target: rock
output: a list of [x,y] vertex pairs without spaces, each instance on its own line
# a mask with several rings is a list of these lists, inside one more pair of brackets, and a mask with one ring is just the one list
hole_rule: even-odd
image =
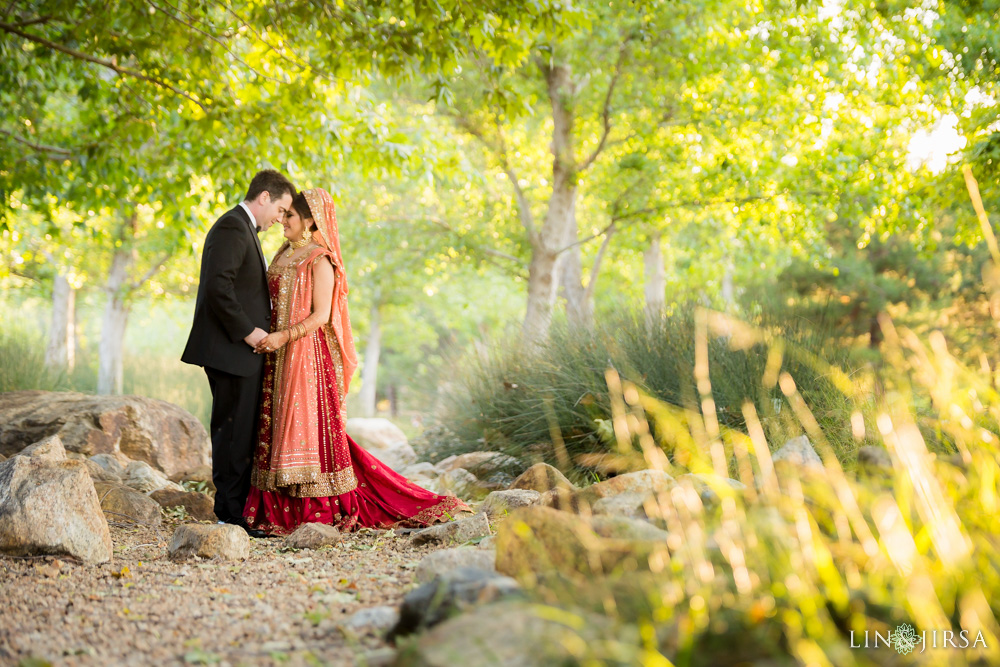
[[490,493],[473,474],[462,468],[456,468],[446,471],[437,479],[441,491],[450,492],[463,499],[480,499]]
[[440,462],[435,466],[439,473],[443,473],[460,468],[467,470],[480,477],[485,477],[499,469],[518,465],[517,459],[501,453],[490,451],[476,451],[448,457]]
[[197,467],[193,469],[179,472],[172,474],[168,478],[175,483],[192,482],[212,482],[213,476],[212,466],[205,464]]
[[110,483],[116,485],[121,485],[122,481],[120,477],[108,471],[91,459],[85,459],[83,462],[86,467],[91,478],[95,482],[101,482]]
[[576,488],[559,470],[552,466],[544,463],[537,463],[529,468],[513,481],[511,489],[529,489],[544,493],[553,489],[564,488],[575,490]]
[[[397,667],[496,667],[548,667],[552,665],[609,664],[604,660],[584,658],[592,655],[587,647],[606,646],[637,646],[642,644],[634,631],[616,629],[605,619],[591,613],[571,612],[515,599],[511,599],[475,609],[441,622],[406,649],[399,652],[393,665]],[[621,661],[637,664],[641,661],[637,659]]]
[[485,514],[477,514],[473,516],[435,525],[422,529],[411,534],[411,540],[414,544],[435,543],[462,543],[491,534],[490,526],[488,518]]
[[14,556],[53,555],[69,555],[87,563],[108,562],[112,556],[112,545],[109,529],[101,509],[95,489],[84,464],[76,461],[57,461],[21,456],[15,456],[0,463],[0,552]]
[[168,549],[171,558],[180,559],[195,556],[203,558],[217,558],[223,560],[246,560],[249,556],[249,536],[241,527],[230,524],[185,524],[177,527],[170,542]]
[[514,580],[496,573],[472,568],[460,568],[444,576],[440,576],[418,587],[406,595],[400,609],[399,621],[386,638],[391,642],[397,638],[435,625],[456,613],[470,609],[476,606],[519,595],[522,587]]
[[511,510],[535,504],[542,495],[537,491],[526,489],[511,489],[491,492],[485,499],[478,510],[492,518],[506,516]]
[[649,469],[619,475],[579,490],[573,497],[573,503],[579,508],[591,508],[599,499],[632,492],[651,493],[658,494],[670,491],[676,483],[672,476],[662,471]]
[[101,508],[109,521],[122,522],[131,520],[136,523],[152,526],[160,526],[162,522],[161,507],[156,501],[147,495],[129,487],[119,484],[95,481],[94,486]]
[[421,475],[417,475],[411,478],[408,478],[411,482],[424,489],[439,495],[447,494],[447,491],[442,488],[438,478],[431,478]]
[[356,633],[367,632],[383,633],[389,630],[398,623],[400,614],[397,608],[390,606],[378,606],[363,609],[353,614],[343,621],[341,627],[346,628]]
[[199,521],[216,521],[217,517],[214,512],[214,500],[205,494],[196,492],[179,491],[165,488],[150,493],[149,497],[164,508],[183,506],[188,516]]
[[182,487],[175,483],[169,481],[164,474],[154,469],[147,463],[140,461],[133,461],[126,466],[122,479],[124,484],[144,493],[150,493],[160,489],[167,488],[177,491],[183,491]]
[[331,525],[319,523],[307,523],[300,526],[290,535],[285,540],[285,546],[298,549],[318,549],[325,546],[331,546],[340,542],[343,537],[339,530]]
[[568,511],[574,511],[575,505],[574,501],[575,491],[565,487],[560,487],[542,493],[536,505],[548,507]]
[[52,435],[23,449],[18,455],[52,461],[63,461],[67,460],[67,453],[58,435]]
[[210,465],[204,465],[191,470],[173,475],[168,478],[171,482],[181,484],[184,489],[183,485],[187,483],[193,483],[199,491],[214,496],[216,492],[216,488],[213,479],[213,472]]
[[891,471],[893,467],[892,460],[887,450],[881,447],[869,446],[862,446],[857,453],[857,461],[859,468],[871,471]]
[[646,509],[647,503],[653,503],[653,508],[657,502],[656,494],[639,492],[628,492],[602,498],[594,503],[592,510],[595,515],[611,515],[639,519],[646,519],[648,515]]
[[822,461],[806,435],[802,435],[788,441],[778,450],[772,453],[771,457],[774,463],[785,461],[798,466],[820,470],[824,468]]
[[702,473],[690,473],[679,477],[678,482],[692,485],[699,495],[704,504],[713,505],[719,502],[719,488],[725,493],[730,491],[741,492],[747,487],[741,482],[734,479],[714,474]]
[[492,550],[494,553],[494,561],[495,559],[496,539],[496,535],[489,535],[481,539],[477,545],[479,549],[488,550]]
[[0,462],[7,460],[7,457],[1,454],[0,455]]
[[[503,522],[499,524],[496,538],[497,570],[501,573],[531,581],[538,575],[555,571],[585,577],[608,573],[616,569],[629,570],[648,569],[651,556],[666,558],[666,538],[652,526],[640,528],[629,519],[618,517],[596,517],[602,521],[595,526],[607,535],[628,535],[630,530],[644,539],[618,539],[601,536],[587,517],[536,505],[516,510]],[[654,536],[659,539],[645,539]]]
[[605,515],[601,516],[594,516],[590,521],[590,526],[596,534],[602,537],[620,540],[639,541],[645,540],[654,541],[660,540],[664,541],[669,537],[668,533],[646,521],[622,516]]
[[358,444],[395,471],[399,471],[409,464],[416,461],[416,453],[409,444],[405,435],[395,424],[385,418],[351,418],[346,421],[346,429],[351,438],[355,440]]
[[115,456],[108,454],[97,454],[88,459],[109,473],[121,479],[125,472],[125,468],[118,460]]
[[209,463],[211,445],[207,431],[193,415],[172,404],[149,398],[133,396],[98,396],[67,392],[21,391],[0,394],[0,453],[9,456],[50,435],[58,435],[67,451],[90,456],[103,453],[146,462],[169,475]]
[[425,461],[409,464],[401,470],[399,473],[411,480],[416,477],[427,478],[436,478],[440,474],[435,465]]
[[492,490],[506,490],[510,488],[515,478],[511,475],[502,471],[498,471],[488,475],[485,479],[481,480],[481,484],[486,488]]
[[464,567],[491,572],[495,572],[495,553],[488,550],[471,547],[459,547],[436,551],[424,557],[417,566],[415,573],[417,581],[423,583],[431,580],[438,576],[446,576],[451,572]]

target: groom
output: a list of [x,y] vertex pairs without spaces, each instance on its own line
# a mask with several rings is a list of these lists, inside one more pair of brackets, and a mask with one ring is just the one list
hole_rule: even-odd
[[287,178],[275,170],[263,170],[253,177],[244,201],[224,214],[210,229],[205,240],[193,325],[181,361],[203,367],[208,377],[213,399],[211,422],[213,481],[216,487],[214,511],[220,521],[239,525],[255,536],[259,531],[250,531],[243,518],[243,509],[249,492],[264,355],[255,354],[254,347],[264,337],[270,326],[271,308],[266,275],[266,263],[257,234],[281,220],[291,204],[295,189]]

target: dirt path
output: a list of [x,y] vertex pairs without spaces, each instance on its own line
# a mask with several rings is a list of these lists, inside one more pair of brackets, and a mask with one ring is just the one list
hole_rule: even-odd
[[339,623],[361,608],[398,604],[415,582],[414,567],[435,546],[412,547],[408,538],[390,531],[350,534],[338,545],[315,551],[285,551],[281,539],[251,539],[251,558],[246,562],[169,561],[165,545],[176,524],[166,521],[161,529],[111,527],[115,553],[113,563],[87,567],[65,559],[0,559],[0,665],[37,664],[32,658],[58,665],[175,665],[187,664],[252,665],[350,665],[376,662],[387,646],[375,633],[356,634],[339,629]]

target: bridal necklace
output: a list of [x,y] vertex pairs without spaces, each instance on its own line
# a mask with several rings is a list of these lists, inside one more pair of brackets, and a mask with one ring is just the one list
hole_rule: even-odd
[[296,250],[306,246],[312,241],[312,233],[308,230],[303,238],[297,241],[290,241],[288,249],[285,254],[285,258],[290,258]]

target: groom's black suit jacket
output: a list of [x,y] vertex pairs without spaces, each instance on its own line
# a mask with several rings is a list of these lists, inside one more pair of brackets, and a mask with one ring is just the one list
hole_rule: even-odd
[[183,362],[246,377],[260,372],[264,357],[255,353],[243,339],[257,327],[267,331],[270,327],[271,308],[264,262],[259,240],[244,209],[238,205],[223,215],[208,232],[203,253],[193,324],[182,358]]

